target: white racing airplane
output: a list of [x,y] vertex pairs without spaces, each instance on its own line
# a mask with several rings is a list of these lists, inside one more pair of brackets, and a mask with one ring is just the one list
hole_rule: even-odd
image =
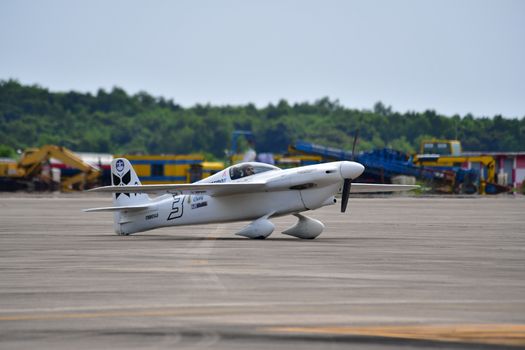
[[[253,162],[243,163],[229,167],[203,180],[190,184],[142,185],[129,161],[124,158],[117,158],[111,163],[112,186],[100,187],[88,191],[113,193],[113,207],[86,209],[85,212],[114,212],[114,231],[120,235],[127,235],[160,227],[246,221],[253,221],[235,234],[251,238],[266,238],[275,230],[270,218],[294,214],[298,219],[297,224],[282,233],[304,239],[312,239],[321,234],[325,226],[322,222],[305,216],[301,213],[337,203],[335,196],[342,188],[341,205],[341,212],[345,213],[350,193],[407,191],[419,186],[351,183],[364,172],[364,166],[356,162],[343,161],[312,165],[283,170],[268,164]],[[152,200],[147,194],[161,194]]]

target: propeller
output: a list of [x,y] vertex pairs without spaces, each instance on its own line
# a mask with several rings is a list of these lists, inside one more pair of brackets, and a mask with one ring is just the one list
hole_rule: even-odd
[[342,194],[341,207],[341,212],[344,213],[345,213],[347,207],[349,196],[350,191],[351,187],[351,179],[344,179]]
[[[343,184],[342,194],[341,205],[341,213],[345,213],[347,206],[352,183],[352,179],[350,178],[345,178]],[[354,139],[353,143],[351,160],[354,161],[355,157],[355,149],[359,133],[359,130],[357,130]]]
[[359,129],[358,129],[355,134],[353,142],[352,153],[351,161],[355,161],[355,149],[359,134]]

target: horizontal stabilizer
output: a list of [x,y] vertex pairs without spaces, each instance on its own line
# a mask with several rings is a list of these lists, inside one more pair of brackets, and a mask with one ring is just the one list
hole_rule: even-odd
[[155,207],[156,206],[150,203],[144,203],[146,204],[134,205],[124,206],[104,207],[96,208],[84,209],[83,212],[105,212],[126,211],[137,211]]
[[164,193],[177,194],[204,194],[212,196],[230,195],[244,193],[261,191],[265,189],[265,183],[233,183],[206,183],[184,184],[152,185],[124,186],[112,186],[98,187],[87,191],[94,192],[119,193],[123,192],[130,193],[156,193],[160,194]]
[[387,192],[391,192],[408,191],[420,188],[420,186],[416,185],[407,185],[385,184],[380,184],[358,183],[353,183],[351,189],[351,193],[368,193]]

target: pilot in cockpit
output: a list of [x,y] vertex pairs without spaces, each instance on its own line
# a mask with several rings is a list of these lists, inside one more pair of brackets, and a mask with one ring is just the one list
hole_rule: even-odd
[[250,165],[246,165],[244,168],[244,176],[248,176],[256,174],[255,173],[253,167]]
[[247,165],[243,165],[232,167],[230,171],[230,175],[232,180],[233,180],[253,175],[255,174],[255,170],[253,166],[248,164]]

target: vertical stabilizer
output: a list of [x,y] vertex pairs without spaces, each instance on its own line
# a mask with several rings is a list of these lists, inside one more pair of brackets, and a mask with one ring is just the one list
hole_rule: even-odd
[[145,203],[150,201],[149,196],[143,193],[125,193],[125,186],[142,185],[130,162],[124,158],[117,158],[112,161],[111,168],[111,181],[114,186],[123,186],[123,193],[115,193],[113,196],[113,201],[115,206],[119,206],[139,204]]
[[[141,204],[150,202],[151,200],[147,194],[141,193],[125,193],[125,186],[137,185],[141,185],[141,183],[129,160],[122,158],[115,158],[111,164],[111,183],[115,186],[122,186],[122,192],[113,194],[113,204],[116,206],[125,206]],[[114,229],[117,234],[122,234],[121,225],[121,217],[123,214],[119,212],[114,212]]]

